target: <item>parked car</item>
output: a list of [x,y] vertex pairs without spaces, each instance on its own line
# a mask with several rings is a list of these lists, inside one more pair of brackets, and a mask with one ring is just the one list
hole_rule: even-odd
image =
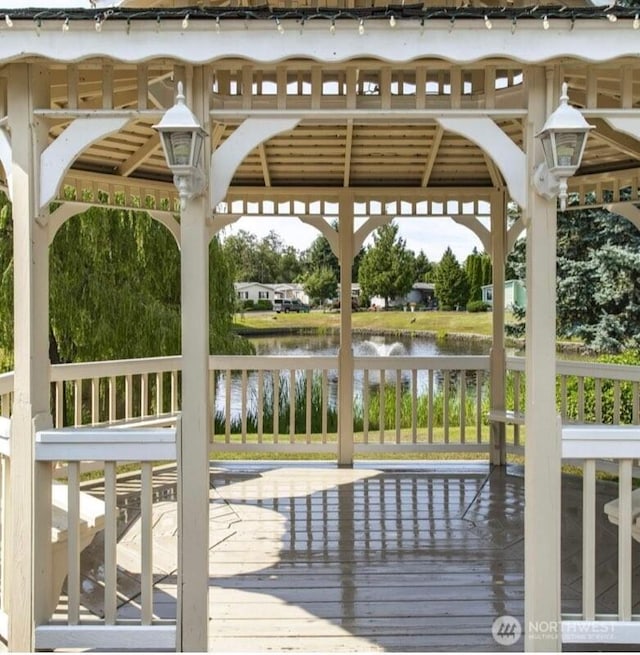
[[276,298],[273,302],[273,308],[276,313],[287,313],[291,312],[302,313],[308,313],[310,309],[309,305],[303,303],[297,299],[292,300],[288,299]]

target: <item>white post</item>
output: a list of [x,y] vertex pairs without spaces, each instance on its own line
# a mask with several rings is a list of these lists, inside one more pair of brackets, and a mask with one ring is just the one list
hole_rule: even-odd
[[340,194],[339,205],[339,225],[338,229],[339,243],[340,283],[340,342],[338,358],[338,382],[339,386],[338,419],[338,465],[344,467],[352,466],[354,453],[353,432],[353,387],[354,367],[352,341],[352,309],[351,282],[354,252],[354,210],[353,195],[346,191]]
[[[491,243],[493,298],[492,325],[492,345],[490,353],[490,394],[491,410],[505,410],[505,389],[506,361],[504,341],[504,303],[506,235],[506,204],[505,193],[502,191],[491,194]],[[506,427],[504,422],[493,422],[490,427],[491,435],[491,447],[490,460],[492,465],[500,466],[506,464],[506,448],[505,437]]]
[[[208,631],[209,467],[208,460],[210,425],[208,357],[209,359],[209,238],[206,218],[207,202],[204,194],[188,201],[181,213],[180,234],[181,238],[182,356],[182,412],[180,438],[178,446],[179,468],[179,541],[178,564],[179,587],[177,651],[206,652]],[[204,87],[202,72],[199,68],[193,78],[193,111],[204,126],[208,125],[208,116],[202,116]],[[204,161],[209,161],[205,152]]]
[[[556,418],[555,388],[556,298],[556,200],[546,200],[530,187],[527,233],[526,393],[525,496],[525,624],[523,628],[526,650],[559,652],[561,648],[560,622],[560,532],[561,510],[561,450]],[[542,126],[547,113],[544,69],[533,68],[527,73],[529,118],[527,129],[528,170],[532,175],[535,164],[543,160],[542,147],[535,142],[534,135]]]
[[48,78],[40,67],[17,64],[10,67],[8,94],[8,109],[12,140],[12,205],[14,232],[14,334],[15,390],[12,416],[10,504],[8,510],[8,564],[7,571],[9,627],[9,650],[14,651],[34,651],[34,626],[45,619],[51,579],[50,523],[51,519],[51,473],[49,464],[35,462],[34,443],[34,426],[47,427],[51,424],[49,387],[48,232],[45,219],[38,223],[39,156],[46,145],[46,127],[32,114],[35,108],[48,106]]

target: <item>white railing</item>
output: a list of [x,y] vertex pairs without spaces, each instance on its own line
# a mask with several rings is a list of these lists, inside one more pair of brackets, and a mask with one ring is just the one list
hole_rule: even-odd
[[0,416],[4,416],[6,417],[10,416],[13,399],[14,373],[8,373],[0,374]]
[[[136,648],[156,650],[176,648],[176,620],[158,619],[154,606],[153,579],[154,572],[153,509],[154,482],[152,466],[154,462],[176,460],[176,432],[179,428],[123,430],[75,428],[44,430],[36,433],[36,461],[66,461],[68,471],[67,484],[53,486],[54,501],[59,511],[54,514],[52,527],[53,575],[48,588],[44,585],[38,588],[38,593],[48,593],[51,598],[44,601],[53,616],[51,622],[36,627],[36,648],[44,649],[87,647],[117,650]],[[139,484],[140,530],[140,594],[136,601],[139,618],[131,619],[131,602],[126,616],[119,615],[118,606],[127,593],[118,586],[118,519],[121,510],[118,506],[117,465],[134,461],[140,468]],[[81,553],[98,531],[103,531],[102,573],[93,583],[103,588],[104,619],[83,611],[81,599]],[[80,462],[101,461],[104,472],[104,490],[101,500],[80,490]],[[65,574],[67,579],[67,603],[57,604]]]
[[[567,643],[616,644],[640,643],[640,614],[633,614],[633,585],[632,542],[634,533],[640,537],[634,524],[637,520],[640,508],[634,506],[632,485],[634,460],[640,459],[640,426],[615,426],[571,425],[562,428],[562,457],[566,460],[581,460],[583,464],[583,480],[582,613],[563,615],[562,628],[563,641]],[[618,538],[617,615],[598,612],[596,591],[597,563],[596,543],[601,542],[603,537],[597,530],[597,515],[609,509],[598,504],[596,494],[596,470],[597,460],[608,459],[617,462],[618,498],[614,508],[609,507],[610,515],[618,525]]]
[[6,558],[8,537],[7,524],[7,500],[9,496],[10,474],[10,434],[11,424],[9,419],[5,417],[0,417],[0,636],[4,641],[8,641],[8,616],[6,610],[6,575],[8,563]]

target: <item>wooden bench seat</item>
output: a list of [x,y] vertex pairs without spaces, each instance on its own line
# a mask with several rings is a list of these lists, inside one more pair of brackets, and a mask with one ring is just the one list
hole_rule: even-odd
[[489,422],[497,422],[516,425],[524,425],[525,419],[525,415],[520,412],[515,412],[512,410],[492,410],[487,414]]
[[[640,542],[640,489],[636,489],[631,493],[632,503],[632,535],[635,540]],[[604,510],[607,517],[610,522],[616,525],[619,525],[619,499],[615,499],[604,504]]]

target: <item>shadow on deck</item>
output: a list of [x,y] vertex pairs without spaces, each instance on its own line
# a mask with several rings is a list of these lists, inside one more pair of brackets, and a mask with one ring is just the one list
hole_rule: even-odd
[[[363,462],[351,470],[320,463],[258,463],[211,464],[210,650],[227,652],[304,651],[469,651],[523,650],[522,639],[505,649],[492,638],[492,623],[498,616],[511,615],[522,621],[524,608],[524,539],[523,535],[524,479],[521,467],[494,468],[490,473],[486,464],[441,462],[404,464]],[[154,513],[155,581],[154,611],[159,618],[175,617],[175,470],[167,470],[156,476]],[[563,612],[581,611],[581,479],[565,475],[563,483]],[[122,523],[118,555],[123,594],[119,612],[121,617],[138,617],[139,572],[136,568],[137,481],[119,486]],[[617,606],[617,529],[608,523],[601,506],[616,495],[615,484],[598,483],[597,611],[615,613]],[[102,608],[100,535],[83,555],[83,603],[89,612],[100,615]],[[634,580],[638,575],[638,545],[634,543]],[[634,610],[640,603],[640,589],[634,584]]]

